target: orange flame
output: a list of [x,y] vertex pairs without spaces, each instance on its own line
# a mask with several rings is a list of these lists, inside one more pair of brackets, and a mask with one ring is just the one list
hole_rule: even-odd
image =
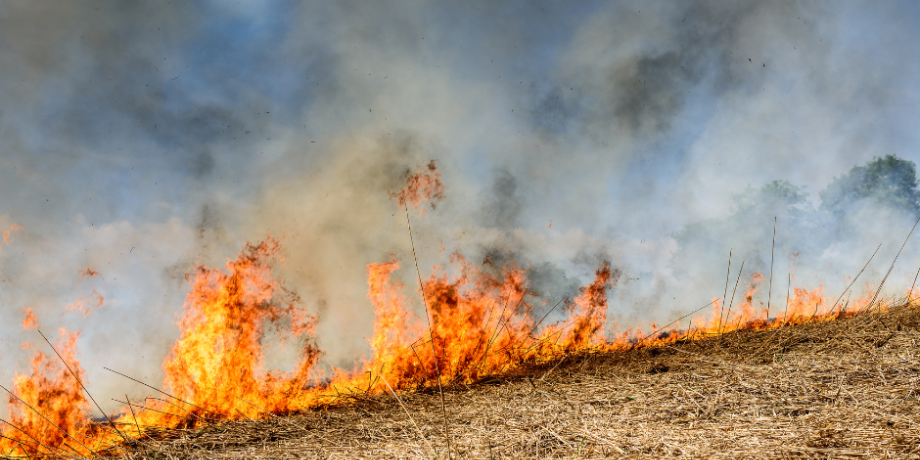
[[192,413],[203,412],[234,417],[241,413],[250,416],[259,416],[257,406],[266,411],[281,412],[292,410],[286,395],[297,390],[310,376],[310,370],[321,354],[309,340],[304,343],[301,360],[293,374],[268,373],[263,370],[261,341],[265,322],[281,323],[288,320],[293,335],[312,334],[315,326],[315,318],[301,311],[296,305],[297,297],[280,287],[273,278],[268,260],[278,253],[278,242],[270,238],[258,245],[248,245],[237,259],[227,263],[228,274],[200,267],[192,282],[192,288],[187,297],[184,314],[179,323],[181,335],[163,366],[165,372],[164,386],[179,399],[195,405]]
[[38,320],[31,307],[27,307],[24,311],[25,317],[22,323],[22,327],[24,331],[35,329],[40,327]]
[[[373,305],[376,319],[373,335],[369,340],[373,352],[374,360],[366,365],[369,369],[384,370],[389,383],[398,387],[404,386],[404,377],[420,374],[420,364],[410,358],[407,363],[405,353],[413,345],[410,341],[412,337],[422,336],[423,330],[420,325],[411,321],[407,306],[408,301],[401,293],[401,285],[391,282],[391,273],[399,268],[399,263],[394,260],[384,263],[368,265],[368,297]],[[393,369],[403,368],[402,375],[398,375]]]
[[573,319],[575,324],[572,328],[572,332],[563,343],[566,349],[574,349],[604,343],[603,329],[606,322],[607,302],[606,291],[611,279],[611,271],[608,263],[604,262],[597,271],[595,281],[590,286],[581,289],[581,294],[575,299],[573,311],[574,315]]
[[[85,319],[104,304],[104,296],[93,287],[91,293],[87,296],[82,296],[76,301],[66,306],[65,312],[78,311],[82,313]],[[76,282],[80,282],[88,277],[92,278],[100,275],[99,272],[89,267],[87,267],[78,272],[80,275]]]
[[0,250],[2,250],[2,247],[8,245],[9,243],[12,232],[18,231],[24,228],[15,224],[11,224],[8,230],[4,231],[2,234],[2,244],[0,244]]
[[100,273],[99,271],[95,270],[90,267],[86,267],[86,268],[82,270],[79,272],[80,276],[77,281],[82,281],[87,277],[94,277],[99,275]]
[[[79,384],[59,360],[50,358],[35,348],[31,364],[31,371],[28,375],[16,373],[12,392],[19,398],[9,397],[10,421],[18,430],[7,426],[3,433],[6,438],[1,445],[6,450],[14,449],[22,454],[29,455],[47,451],[40,444],[84,455],[89,454],[88,445],[99,443],[93,436],[98,434],[88,419],[90,407]],[[85,381],[85,375],[76,356],[76,343],[80,332],[71,333],[62,328],[59,332],[60,337],[54,345],[63,359],[79,378]]]
[[[512,264],[501,269],[498,274],[490,274],[473,266],[456,253],[453,258],[462,268],[460,276],[452,280],[445,277],[432,276],[424,285],[424,295],[432,317],[430,335],[420,321],[410,321],[401,285],[390,281],[390,273],[399,267],[395,261],[369,265],[369,297],[374,304],[377,317],[372,345],[376,353],[365,369],[383,373],[386,380],[396,387],[431,384],[438,368],[448,382],[472,382],[486,375],[502,372],[520,365],[550,359],[558,353],[602,344],[607,305],[606,292],[612,273],[607,262],[598,269],[595,281],[573,301],[573,319],[566,324],[545,326],[540,334],[534,335],[536,326],[532,314],[531,293],[522,269]],[[415,342],[409,342],[411,336],[419,337]],[[433,339],[435,346],[428,344]]]
[[87,317],[104,304],[104,297],[94,288],[88,297],[85,296],[74,302],[66,306],[65,311],[69,312],[72,311],[77,311],[82,312],[84,318]]
[[[401,190],[390,194],[391,199],[396,197],[400,206],[407,206],[414,209],[419,208],[423,202],[428,201],[432,209],[436,208],[437,203],[444,199],[444,187],[441,180],[441,174],[437,169],[435,160],[431,160],[427,166],[427,170],[411,173],[407,171],[408,176],[405,184]],[[424,207],[420,211],[424,212]]]
[[[372,355],[351,371],[338,370],[326,380],[314,367],[321,354],[313,340],[317,319],[300,308],[298,297],[280,285],[271,268],[280,251],[278,242],[270,238],[257,245],[247,244],[236,259],[227,262],[225,271],[200,267],[188,279],[191,287],[179,322],[180,336],[163,365],[165,375],[161,388],[173,398],[150,398],[123,410],[116,423],[131,436],[139,436],[140,426],[193,426],[213,420],[229,420],[293,412],[337,401],[338,395],[358,392],[369,394],[384,392],[381,376],[396,390],[432,386],[438,368],[447,383],[474,382],[484,377],[555,359],[564,354],[651,346],[725,333],[742,328],[768,328],[796,322],[832,320],[853,313],[868,303],[868,296],[830,309],[838,302],[824,294],[823,287],[811,290],[795,287],[784,312],[771,319],[765,309],[754,308],[754,300],[764,276],[754,273],[738,308],[729,313],[722,310],[721,298],[714,302],[712,314],[693,318],[689,328],[659,330],[647,336],[638,328],[606,339],[608,291],[620,274],[604,261],[596,271],[594,280],[568,304],[569,318],[555,324],[542,325],[533,318],[535,296],[529,287],[524,269],[513,263],[500,267],[479,268],[456,253],[450,260],[459,267],[458,276],[449,277],[438,270],[423,283],[422,293],[432,323],[415,315],[402,285],[392,278],[400,263],[396,260],[368,265],[368,297],[376,318],[373,333],[369,339]],[[117,435],[89,419],[90,409],[76,379],[59,364],[36,350],[29,374],[17,375],[12,391],[35,410],[11,398],[11,424],[1,431],[0,448],[11,455],[49,453],[49,448],[84,455],[121,441]],[[300,361],[290,373],[264,370],[262,341],[269,323],[302,343]],[[75,354],[78,334],[61,330],[56,347],[81,380],[85,375]],[[30,308],[22,326],[38,325]],[[37,414],[47,416],[61,431]]]

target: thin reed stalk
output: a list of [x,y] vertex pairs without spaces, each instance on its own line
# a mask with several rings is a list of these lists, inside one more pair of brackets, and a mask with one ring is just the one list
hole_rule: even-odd
[[719,313],[720,314],[719,321],[718,325],[721,331],[722,321],[722,312],[725,308],[725,300],[727,296],[727,287],[729,282],[730,272],[731,259],[732,255],[732,248],[730,248],[730,252],[728,261],[728,265],[726,275],[726,279],[724,291]]
[[135,425],[138,431],[138,436],[146,436],[149,440],[149,436],[142,432],[142,431],[139,424],[134,410],[129,398],[127,394],[125,394],[127,404],[132,415],[132,417],[135,423]]
[[216,412],[210,411],[201,407],[181,399],[152,386],[141,381],[116,371],[106,367],[102,367],[104,369],[128,379],[152,389],[164,395],[191,406],[199,409],[205,412],[214,413]]
[[172,402],[165,399],[150,397],[146,399],[151,399],[156,401],[160,401],[171,405],[185,412],[209,426],[215,426],[207,421],[210,420],[217,422],[224,421],[219,419],[213,419],[202,417],[195,413]]
[[393,389],[389,384],[383,375],[381,373],[381,378],[387,387],[390,392],[396,400],[407,416],[424,442],[428,445],[429,449],[433,452],[436,458],[438,458],[437,451],[430,443],[427,438],[418,426],[408,409]]
[[918,268],[917,274],[916,274],[910,290],[909,293],[908,300],[908,304],[912,304],[912,295],[914,288],[915,288],[917,279],[920,277],[920,268]]
[[529,334],[532,335],[543,321],[547,318],[549,314],[550,314],[561,304],[564,299],[565,301],[565,297],[563,297],[545,314],[541,318],[534,326],[531,330]]
[[117,428],[111,419],[108,415],[95,400],[74,371],[72,369],[43,333],[38,329],[36,329],[41,336],[58,357],[87,395],[109,423],[110,425],[122,438],[126,442],[128,441],[127,437],[119,430]]
[[56,453],[57,449],[54,449],[42,443],[35,438],[30,434],[12,423],[1,418],[0,421],[10,426],[16,430],[22,433],[34,441],[34,442],[48,450],[52,455],[61,456]]
[[867,311],[872,308],[875,301],[892,271],[895,264],[899,256],[913,232],[920,221],[920,216],[918,218],[896,255],[889,269],[884,277],[881,282],[875,294],[872,299],[866,307]]
[[788,276],[787,287],[786,305],[783,319],[784,323],[784,326],[788,321],[788,314],[789,300],[791,284],[791,271]]
[[[856,276],[841,294],[835,302],[831,309],[828,311],[828,315],[830,315],[836,307],[839,302],[856,281],[863,272],[874,257],[880,248],[881,244],[880,243],[875,251],[869,259],[864,266]],[[920,273],[920,271],[917,272]]]
[[[738,284],[740,280],[740,277],[743,271],[743,267],[745,262],[743,259],[742,265],[739,271],[733,291],[730,304],[728,309],[725,315],[725,322],[728,322],[730,312],[732,307]],[[720,332],[719,334],[721,338],[724,328],[724,327],[720,327]],[[721,320],[721,315],[720,317],[720,323],[724,325],[724,324]]]
[[[156,409],[135,403],[133,403],[134,406],[140,409],[157,413],[168,416],[186,418],[188,415],[167,412]],[[113,401],[123,404],[127,404],[126,401],[123,401],[112,398],[112,402]]]
[[65,430],[53,422],[43,414],[39,411],[27,403],[19,397],[5,387],[0,384],[0,387],[14,398],[36,413],[38,415],[64,434],[66,436],[74,440],[75,441],[87,450],[95,455],[99,454],[81,442]]
[[444,423],[445,436],[447,443],[448,456],[449,460],[452,458],[448,419],[444,399],[442,381],[438,356],[435,345],[431,316],[428,306],[418,264],[416,251],[414,245],[414,240],[412,235],[407,203],[404,205],[408,230],[419,284],[421,292],[421,296],[426,310],[426,319],[428,323],[429,333],[431,337],[432,350],[437,376],[437,380],[441,403],[442,414]]
[[776,225],[777,219],[775,215],[774,220],[773,234],[771,248],[771,255],[770,276],[768,292],[767,317],[769,318],[769,314],[771,305],[772,289],[773,268],[774,264],[775,241],[776,229]]
[[[271,417],[275,417],[275,414],[272,413],[259,406],[244,399],[239,397],[235,398],[238,399],[243,402],[248,404],[265,413]],[[366,390],[365,393],[367,392]]]
[[[693,315],[715,303],[715,299],[702,307],[679,318],[659,328],[644,338],[638,343],[636,345],[637,347],[641,345],[642,341],[649,339],[653,339],[657,333],[661,331],[671,325],[671,324],[678,323],[684,319]],[[691,321],[688,325],[688,334],[692,327],[692,318]]]

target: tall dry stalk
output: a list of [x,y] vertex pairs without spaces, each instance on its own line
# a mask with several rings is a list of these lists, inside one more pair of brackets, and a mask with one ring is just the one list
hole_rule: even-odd
[[775,241],[776,229],[776,221],[777,219],[775,215],[774,220],[773,234],[771,248],[771,265],[768,295],[767,315],[768,319],[771,305],[772,289],[773,268],[774,264]]
[[39,411],[33,407],[2,385],[0,385],[0,389],[6,391],[11,396],[30,409],[66,436],[70,438],[79,444],[87,450],[98,457],[98,453],[81,442],[76,438],[56,424]]
[[899,256],[916,227],[919,222],[920,224],[920,216],[918,218],[896,255],[890,267],[886,274],[883,278],[875,294],[869,304],[867,305],[866,310],[871,310],[872,307],[879,294],[893,269],[894,266]]
[[912,294],[917,280],[919,276],[920,278],[920,268],[918,268],[917,275],[916,273],[910,292],[909,290],[908,305],[910,305],[912,301]]
[[51,348],[84,391],[89,397],[112,427],[126,443],[128,441],[127,437],[117,428],[112,420],[91,395],[77,375],[71,368],[69,365],[54,347],[51,343],[41,331],[37,329],[37,331]]
[[786,304],[783,321],[784,321],[784,326],[788,320],[788,312],[789,302],[791,283],[791,273],[789,273],[787,283],[787,289]]
[[[863,272],[874,257],[880,248],[881,244],[880,244],[865,265],[847,287],[841,294],[835,302],[831,309],[828,311],[828,315],[830,315],[847,292],[852,286]],[[917,272],[920,273],[920,271]]]
[[430,312],[428,306],[418,264],[414,241],[412,234],[407,204],[404,204],[408,231],[417,273],[418,280],[421,292],[421,295],[425,308],[431,342],[432,350],[436,369],[438,386],[444,424],[445,438],[447,443],[448,459],[452,459],[448,419],[446,412],[445,402],[443,393],[442,380],[435,343]]
[[725,308],[724,304],[727,294],[727,288],[729,281],[731,260],[732,252],[732,248],[730,248],[730,252],[728,261],[728,265],[727,269],[725,286],[722,301],[720,305],[720,317],[718,325],[721,331],[722,323],[722,312]]
[[[735,287],[734,285],[733,293],[729,307],[725,315],[725,322],[727,322],[729,318],[728,318],[732,307],[738,284],[740,280],[740,277],[743,271],[743,268],[745,261],[743,261],[737,277]],[[720,317],[720,339],[724,329],[723,325],[725,324],[721,320],[721,315]]]

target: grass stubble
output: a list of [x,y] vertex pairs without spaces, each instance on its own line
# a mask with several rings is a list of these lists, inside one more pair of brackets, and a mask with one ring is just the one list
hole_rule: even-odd
[[444,406],[436,388],[413,392],[344,395],[338,403],[297,414],[225,423],[217,429],[145,429],[145,437],[118,458],[139,459],[447,458],[442,409],[451,423],[452,454],[458,458],[498,459],[517,458],[749,458],[920,458],[920,303],[908,299],[885,312],[871,311],[840,320],[821,320],[769,330],[741,330],[655,347],[639,347],[623,352],[568,355],[557,361],[468,384],[453,384],[443,387]]

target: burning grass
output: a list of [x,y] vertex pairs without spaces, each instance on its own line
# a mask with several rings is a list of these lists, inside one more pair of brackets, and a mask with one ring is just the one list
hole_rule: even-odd
[[[92,397],[84,388],[85,373],[76,356],[77,334],[62,330],[56,347],[49,342],[60,362],[34,346],[31,372],[18,374],[11,390],[2,386],[9,396],[11,418],[0,428],[0,450],[8,456],[89,456],[117,452],[123,442],[148,436],[152,429],[215,427],[214,423],[259,418],[269,414],[288,414],[338,402],[340,393],[361,389],[368,395],[387,391],[431,388],[434,381],[457,385],[551,359],[557,355],[604,345],[603,329],[607,306],[605,292],[612,274],[605,263],[598,269],[595,281],[571,302],[570,324],[541,325],[531,317],[532,298],[521,269],[510,265],[490,274],[456,257],[462,272],[458,277],[432,276],[423,285],[426,304],[431,307],[431,323],[428,327],[412,314],[403,286],[389,276],[400,266],[396,261],[368,265],[368,295],[377,318],[370,344],[374,354],[355,369],[322,376],[314,367],[321,353],[312,340],[316,319],[300,307],[298,297],[277,283],[272,267],[280,246],[269,238],[258,245],[249,245],[222,270],[202,267],[188,279],[191,286],[179,324],[180,336],[163,365],[163,382],[141,382],[109,368],[114,373],[137,382],[156,393],[140,402],[112,398],[126,405],[102,425],[89,418]],[[262,340],[265,328],[272,323],[301,342],[300,361],[291,373],[264,370]],[[28,310],[22,328],[38,328],[38,319]]]
[[[79,332],[60,331],[56,346],[46,339],[59,362],[35,347],[30,372],[17,375],[9,395],[11,417],[0,429],[0,455],[21,458],[59,458],[121,455],[126,458],[329,457],[519,457],[626,455],[656,457],[670,453],[698,457],[820,454],[829,447],[840,453],[914,452],[915,418],[892,415],[892,410],[915,402],[915,308],[905,304],[888,312],[892,303],[872,296],[833,298],[818,289],[793,288],[781,315],[755,306],[753,300],[765,278],[757,272],[734,309],[740,270],[730,299],[713,299],[711,315],[691,316],[686,329],[673,323],[648,335],[637,329],[611,337],[606,334],[609,290],[620,274],[605,261],[597,268],[594,280],[566,303],[562,321],[548,324],[532,315],[539,299],[531,291],[523,268],[515,264],[476,266],[457,254],[451,258],[457,277],[435,274],[424,280],[416,266],[425,319],[415,316],[404,287],[391,275],[400,265],[397,259],[368,265],[368,298],[375,314],[370,356],[353,369],[323,375],[315,369],[322,352],[313,339],[317,319],[301,307],[299,298],[279,283],[273,268],[281,250],[277,241],[270,239],[249,245],[222,270],[201,267],[189,277],[190,288],[179,325],[180,335],[163,364],[163,382],[143,382],[110,369],[156,393],[140,401],[114,398],[125,406],[101,422],[90,419],[91,400],[76,350]],[[262,339],[269,324],[301,345],[300,361],[287,373],[264,369]],[[395,196],[406,211],[443,194],[434,162],[425,173],[409,174],[405,190]],[[863,388],[856,376],[868,362],[875,363],[884,386],[900,399]],[[875,349],[897,343],[896,354],[874,353],[860,341],[874,334],[886,334],[893,317],[898,327]],[[889,438],[851,426],[887,414]],[[40,319],[27,309],[23,329],[38,329]],[[833,399],[824,392],[827,377],[837,383]],[[817,428],[828,441],[815,441],[811,432]],[[802,414],[822,414],[817,422]]]
[[[833,353],[810,356],[814,370],[797,370],[788,350],[822,339],[840,350],[853,341],[852,324],[868,331],[893,315],[910,319],[897,323],[912,325],[914,307],[902,306],[888,312],[891,301],[872,302],[871,297],[835,299],[817,290],[794,289],[781,316],[754,307],[753,298],[764,278],[756,273],[736,309],[714,298],[711,315],[695,317],[684,330],[671,325],[649,334],[636,330],[605,339],[608,287],[616,281],[616,272],[603,262],[592,280],[567,306],[566,319],[550,325],[532,315],[534,299],[522,269],[513,264],[487,270],[456,256],[457,277],[433,275],[421,285],[431,317],[430,326],[413,314],[403,286],[390,276],[400,266],[396,260],[368,266],[368,296],[376,317],[370,357],[355,369],[323,377],[313,367],[321,353],[311,340],[316,319],[298,306],[299,299],[276,282],[271,262],[279,247],[272,239],[247,247],[222,270],[202,268],[189,279],[191,287],[180,324],[180,337],[164,364],[163,383],[135,381],[156,393],[141,401],[116,398],[125,408],[102,423],[90,420],[90,399],[81,380],[86,379],[76,355],[77,334],[61,331],[55,350],[61,364],[36,349],[31,373],[18,375],[10,393],[11,418],[0,439],[4,454],[21,458],[107,455],[142,456],[267,456],[340,454],[345,457],[396,455],[443,457],[446,452],[485,457],[484,445],[493,457],[673,453],[717,455],[721,448],[711,435],[694,445],[684,434],[667,434],[667,429],[712,430],[722,426],[718,414],[730,414],[730,428],[753,413],[752,426],[783,425],[787,407],[744,397],[750,388],[784,401],[781,393],[822,386],[808,380],[809,372],[838,374],[841,363],[822,362],[847,356],[857,365],[862,357]],[[302,336],[301,360],[292,373],[263,370],[261,338],[268,323],[287,324],[291,336]],[[443,404],[429,397],[438,380],[449,389]],[[803,399],[795,414],[818,411]],[[37,319],[27,315],[23,327],[37,327]],[[913,445],[899,441],[889,446],[902,451]],[[637,442],[636,422],[649,440]],[[651,446],[651,439],[670,439],[674,442]],[[836,404],[828,413],[846,416]]]
[[[920,413],[917,408],[920,395],[920,307],[903,303],[888,310],[825,321],[814,321],[766,330],[747,329],[691,340],[603,352],[584,351],[480,381],[448,386],[445,393],[454,458],[596,458],[608,456],[630,458],[920,458]],[[151,428],[123,457],[127,459],[227,458],[447,458],[438,394],[428,391],[375,394],[347,390],[322,407],[284,416],[184,429]]]

